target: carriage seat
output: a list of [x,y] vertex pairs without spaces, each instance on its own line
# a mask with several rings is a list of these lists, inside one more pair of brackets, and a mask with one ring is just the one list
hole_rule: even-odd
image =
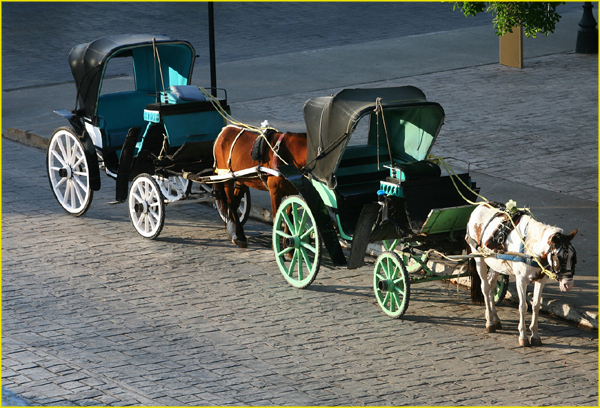
[[394,167],[399,168],[402,173],[399,178],[403,181],[410,180],[415,180],[433,177],[441,177],[441,171],[440,167],[436,164],[430,161],[422,160],[423,161],[403,162],[394,162]]
[[130,128],[137,127],[145,128],[146,124],[144,117],[144,109],[148,103],[155,101],[156,97],[143,91],[126,91],[102,95],[99,97],[97,113],[100,119],[99,127],[103,131],[104,135],[103,143],[105,147],[115,147],[120,149],[124,142]]

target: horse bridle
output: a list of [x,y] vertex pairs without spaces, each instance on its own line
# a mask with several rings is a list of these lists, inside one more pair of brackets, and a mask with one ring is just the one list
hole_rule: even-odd
[[[547,256],[548,263],[558,278],[572,279],[575,272],[575,266],[577,262],[576,251],[569,240],[564,236],[559,236],[559,242],[555,243],[553,239],[550,246],[550,250]],[[572,253],[570,265],[567,265],[570,251]]]

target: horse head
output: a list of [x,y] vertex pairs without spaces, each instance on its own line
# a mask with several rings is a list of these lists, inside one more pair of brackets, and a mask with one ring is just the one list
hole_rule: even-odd
[[567,291],[573,288],[573,277],[575,273],[575,266],[577,262],[576,252],[571,242],[579,230],[573,230],[570,234],[566,235],[559,233],[552,236],[549,241],[549,250],[547,254],[547,260],[552,270],[560,284],[560,291]]

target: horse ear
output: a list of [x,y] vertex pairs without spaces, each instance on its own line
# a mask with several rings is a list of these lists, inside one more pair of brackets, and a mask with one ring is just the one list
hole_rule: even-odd
[[571,241],[576,235],[578,231],[576,228],[575,230],[573,230],[570,234],[566,236],[569,241]]

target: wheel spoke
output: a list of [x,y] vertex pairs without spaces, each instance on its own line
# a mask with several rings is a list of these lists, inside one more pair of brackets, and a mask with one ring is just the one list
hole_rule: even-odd
[[59,187],[67,181],[67,179],[66,177],[62,177],[54,186],[54,188],[57,192],[59,188]]
[[298,271],[298,280],[301,281],[304,279],[304,275],[302,258],[302,254],[300,250],[296,250],[295,253],[296,259],[297,257]]
[[79,180],[80,179],[74,178],[72,183],[73,185],[73,189],[78,198],[80,203],[84,202],[84,197],[81,192],[86,190],[85,186],[83,186]]
[[301,234],[300,239],[305,240],[311,233],[315,232],[316,235],[315,227],[313,226],[309,227],[304,233]]
[[[67,167],[67,164],[63,158],[64,158],[64,154],[63,152],[63,156],[60,156],[56,150],[52,150],[52,155],[59,161],[63,168]],[[57,170],[60,170],[60,168],[57,168]]]
[[294,228],[293,224],[288,215],[286,211],[283,211],[282,214],[284,221],[286,225],[290,231],[291,234],[295,234],[296,232]]
[[308,242],[302,241],[301,244],[301,250],[302,248],[305,252],[307,249],[313,253],[313,254],[317,252],[317,251],[316,247],[309,244]]
[[289,267],[288,272],[288,276],[292,277],[294,270],[297,259],[297,251],[294,250],[291,261]]
[[292,238],[292,235],[290,235],[281,230],[277,230],[279,229],[275,230],[275,234],[278,236],[285,238]]
[[312,268],[312,263],[309,258],[309,257],[305,248],[300,248],[300,252],[305,263],[306,263],[307,269],[309,272]]
[[280,257],[285,254],[293,250],[295,248],[289,247],[287,247],[282,250],[276,253],[276,256],[279,257]]
[[[298,224],[298,230],[297,230],[299,233],[305,229],[306,221],[308,215],[306,210],[304,210],[302,214],[302,216]],[[306,233],[303,234],[303,235],[304,236]]]

